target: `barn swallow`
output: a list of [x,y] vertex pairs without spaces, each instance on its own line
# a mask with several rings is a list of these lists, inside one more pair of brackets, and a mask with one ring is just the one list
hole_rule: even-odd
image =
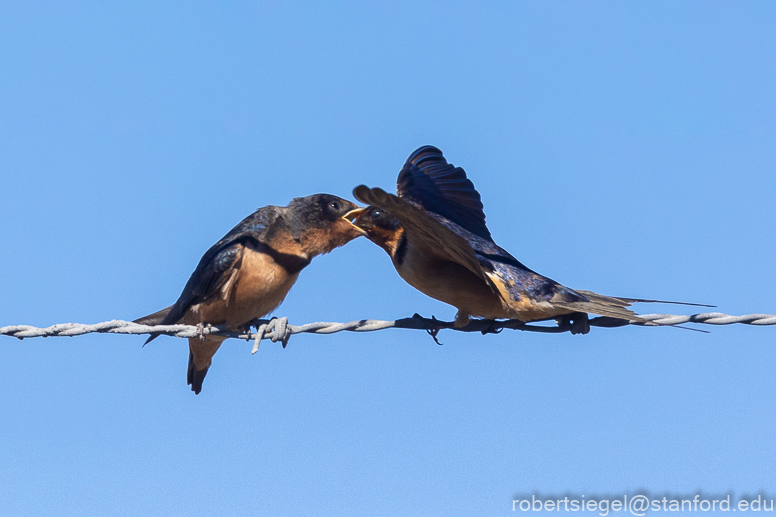
[[589,291],[573,290],[531,270],[494,242],[486,225],[481,198],[463,169],[448,163],[440,150],[432,146],[423,146],[411,154],[400,172],[397,182],[397,195],[392,195],[378,188],[356,187],[353,193],[358,200],[371,206],[349,213],[355,225],[363,229],[369,239],[387,252],[400,276],[411,285],[426,295],[454,306],[458,309],[454,327],[466,326],[472,315],[488,319],[508,318],[525,322],[554,319],[571,323],[572,333],[587,333],[589,329],[587,313],[632,321],[645,321],[626,307],[635,302],[656,302],[652,300],[604,296]]
[[[354,203],[329,194],[317,194],[295,199],[286,207],[268,206],[259,209],[242,221],[207,251],[192,274],[175,304],[135,321],[147,325],[198,324],[223,325],[230,331],[241,331],[253,320],[265,315],[280,305],[301,271],[317,255],[327,253],[365,233],[344,216],[357,207]],[[189,338],[190,353],[188,367],[187,382],[195,394],[199,394],[213,356],[226,337],[207,334],[203,337]],[[158,336],[152,334],[146,343]]]

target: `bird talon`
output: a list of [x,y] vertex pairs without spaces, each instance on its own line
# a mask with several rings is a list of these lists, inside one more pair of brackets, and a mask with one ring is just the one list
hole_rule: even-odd
[[501,333],[505,328],[497,326],[501,323],[495,320],[492,320],[486,329],[481,330],[482,336],[490,333],[497,334]]
[[587,334],[590,330],[589,318],[587,313],[579,312],[578,313],[574,313],[563,315],[557,318],[556,321],[559,327],[569,331],[574,335],[579,334]]
[[469,313],[461,309],[457,312],[455,321],[454,322],[454,328],[458,329],[462,328],[466,326],[470,323],[471,318]]

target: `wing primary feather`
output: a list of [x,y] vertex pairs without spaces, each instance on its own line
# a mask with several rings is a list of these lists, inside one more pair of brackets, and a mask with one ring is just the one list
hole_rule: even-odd
[[482,201],[480,195],[463,169],[448,163],[439,149],[432,146],[423,146],[414,151],[406,161],[397,179],[397,193],[400,198],[405,198],[423,207],[424,209],[442,216],[474,234],[485,239],[491,240],[491,236],[486,224]]

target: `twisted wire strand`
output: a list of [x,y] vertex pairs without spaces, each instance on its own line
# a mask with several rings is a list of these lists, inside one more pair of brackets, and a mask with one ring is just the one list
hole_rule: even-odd
[[[199,337],[210,334],[254,341],[253,353],[257,352],[261,339],[267,339],[282,343],[284,348],[291,335],[300,333],[329,334],[345,331],[368,332],[394,328],[426,330],[436,341],[436,335],[442,328],[466,332],[497,333],[504,329],[551,333],[567,332],[573,330],[569,321],[560,321],[555,327],[524,323],[517,320],[472,320],[465,327],[455,328],[453,323],[416,315],[392,321],[374,320],[357,320],[346,323],[318,322],[292,326],[285,317],[268,320],[261,319],[251,322],[257,332],[231,332],[222,327],[179,325],[150,326],[121,320],[113,320],[94,324],[62,323],[43,328],[26,325],[15,325],[0,327],[0,334],[22,339],[36,337],[77,336],[91,333],[146,334],[155,333],[184,338]],[[738,323],[750,325],[776,325],[776,314],[753,314],[737,316],[713,312],[690,315],[655,314],[639,315],[645,322],[634,322],[608,317],[596,317],[589,321],[590,326],[609,328],[627,325],[656,326],[674,326],[687,323],[695,323],[715,325],[726,325]]]

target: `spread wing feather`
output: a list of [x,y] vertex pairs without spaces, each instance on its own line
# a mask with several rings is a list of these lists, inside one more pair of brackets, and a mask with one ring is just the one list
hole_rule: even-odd
[[398,196],[416,203],[428,211],[433,212],[446,218],[472,233],[487,240],[492,240],[485,222],[485,216],[480,196],[473,184],[467,177],[464,169],[448,163],[439,149],[432,146],[423,146],[413,152],[406,161],[397,179],[397,190]]
[[424,210],[405,200],[377,188],[370,188],[362,185],[355,188],[353,192],[355,197],[361,202],[387,210],[393,215],[398,218],[408,238],[431,253],[444,260],[448,260],[459,264],[465,267],[485,282],[493,287],[493,282],[487,275],[472,247],[466,239],[427,214]]

